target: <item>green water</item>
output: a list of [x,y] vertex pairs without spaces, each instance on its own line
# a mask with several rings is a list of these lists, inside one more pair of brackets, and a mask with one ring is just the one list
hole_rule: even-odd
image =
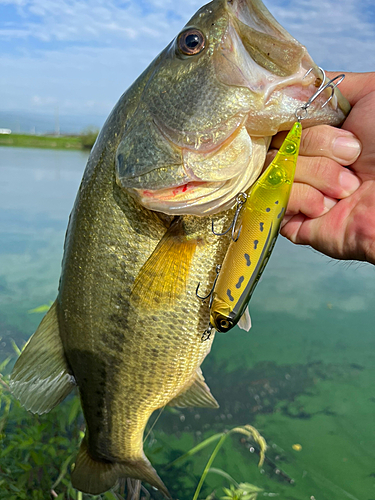
[[[251,302],[252,329],[247,333],[238,330],[226,335],[217,335],[211,353],[203,365],[205,377],[220,406],[219,410],[167,410],[161,415],[144,448],[176,499],[190,500],[213,446],[176,468],[166,469],[165,464],[215,432],[249,423],[256,427],[268,442],[267,460],[262,469],[257,468],[258,454],[256,449],[238,434],[228,439],[213,466],[225,470],[238,482],[249,482],[265,489],[259,497],[302,500],[375,500],[375,437],[374,426],[375,402],[374,267],[366,264],[335,262],[306,248],[295,247],[280,237],[269,264]],[[0,360],[14,354],[11,338],[20,346],[32,334],[44,314],[28,312],[43,304],[48,304],[56,297],[65,228],[87,157],[84,153],[0,147]],[[223,495],[221,486],[228,486],[228,480],[210,473],[200,498],[216,490],[218,498]]]

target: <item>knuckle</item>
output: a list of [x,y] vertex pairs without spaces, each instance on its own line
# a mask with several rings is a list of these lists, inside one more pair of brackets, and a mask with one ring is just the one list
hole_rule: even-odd
[[304,169],[303,173],[299,175],[300,180],[329,196],[340,197],[343,193],[339,180],[339,176],[342,169],[335,161],[323,156],[305,158],[304,163]]
[[313,175],[319,178],[324,178],[329,184],[331,180],[333,181],[332,175],[334,172],[335,162],[326,157],[322,156],[310,158],[310,168]]
[[332,131],[332,127],[325,125],[320,125],[313,127],[307,128],[302,135],[301,142],[301,148],[303,152],[313,154],[317,153],[321,154],[322,151],[326,149],[331,140]]
[[305,184],[300,184],[298,187],[298,191],[299,191],[297,195],[300,200],[300,211],[307,216],[312,218],[319,217],[324,211],[324,195],[318,190],[309,185]]
[[305,152],[312,150],[316,141],[317,132],[313,130],[315,129],[313,128],[307,128],[302,135],[301,140],[301,149]]

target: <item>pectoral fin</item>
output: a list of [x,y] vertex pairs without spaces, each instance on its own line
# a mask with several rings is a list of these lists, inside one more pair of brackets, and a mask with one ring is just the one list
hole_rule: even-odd
[[204,407],[217,408],[220,406],[212,395],[209,388],[206,384],[200,368],[198,368],[193,383],[189,387],[176,397],[168,403],[169,406],[186,407]]
[[176,301],[185,291],[186,282],[190,266],[197,244],[197,240],[188,238],[185,232],[182,221],[179,217],[171,225],[149,258],[141,269],[135,281],[131,295],[131,300],[139,306],[147,307],[149,309],[158,309],[162,307],[170,308],[174,305]]
[[74,386],[74,379],[69,370],[59,333],[56,306],[56,301],[43,319],[38,328],[26,345],[15,365],[11,374],[10,385],[11,390],[14,395],[26,409],[34,413],[42,414],[49,411],[63,400],[71,391]]
[[251,318],[248,306],[245,310],[238,323],[239,328],[243,330],[248,331],[250,330],[252,326]]

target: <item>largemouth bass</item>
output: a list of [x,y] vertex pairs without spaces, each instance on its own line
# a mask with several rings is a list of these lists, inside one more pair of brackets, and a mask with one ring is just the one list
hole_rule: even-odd
[[[214,279],[216,265],[223,260],[230,239],[213,236],[210,217],[214,214],[218,232],[232,220],[236,194],[247,190],[256,180],[263,166],[270,136],[293,125],[295,110],[312,95],[320,84],[321,73],[305,49],[279,25],[259,0],[215,0],[198,10],[180,33],[152,63],[120,99],[107,120],[91,153],[68,225],[58,297],[16,363],[11,379],[12,392],[28,410],[38,413],[47,412],[65,398],[74,387],[78,386],[87,430],[79,451],[72,477],[73,486],[85,493],[99,494],[114,486],[118,478],[129,477],[146,481],[168,496],[168,491],[143,452],[144,429],[152,412],[167,405],[218,407],[204,380],[200,366],[210,349],[214,334],[204,343],[201,336],[209,321],[209,306],[198,299],[195,293],[198,281],[209,284]],[[334,98],[323,110],[319,101],[311,108],[305,126],[321,123],[341,124],[350,106],[336,89]]]

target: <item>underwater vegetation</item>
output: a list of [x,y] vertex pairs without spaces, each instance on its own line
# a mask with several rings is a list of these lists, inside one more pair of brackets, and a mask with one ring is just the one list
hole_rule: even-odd
[[[138,481],[122,480],[113,490],[94,497],[79,492],[72,487],[69,474],[74,465],[75,450],[84,436],[84,420],[81,412],[79,400],[76,396],[70,397],[58,410],[54,409],[48,414],[40,416],[24,412],[20,404],[10,395],[7,377],[0,375],[0,409],[1,415],[0,424],[0,500],[43,500],[47,499],[78,500],[97,498],[99,500],[117,500],[122,499],[149,500],[162,498],[161,494],[153,490],[148,490]],[[265,458],[266,442],[254,428],[248,425],[233,428],[228,431],[214,434],[174,460],[166,468],[166,476],[175,476],[177,466],[196,454],[215,444],[200,478],[198,478],[195,492],[185,491],[185,482],[173,481],[174,490],[179,487],[183,498],[204,499],[199,495],[208,473],[223,477],[228,482],[228,488],[223,487],[211,492],[207,498],[213,500],[221,498],[225,500],[256,500],[257,494],[263,490],[249,483],[239,483],[223,470],[212,467],[215,458],[229,436],[235,433],[241,434],[246,441],[256,442],[260,452],[260,466]],[[0,365],[0,372],[4,372],[9,362],[9,358]],[[170,456],[175,456],[176,450]]]
[[[280,366],[271,362],[262,362],[249,369],[228,370],[227,366],[208,360],[206,366],[207,380],[220,397],[222,406],[214,420],[207,409],[178,409],[166,407],[161,415],[155,412],[146,431],[145,450],[148,457],[157,465],[163,479],[169,483],[172,496],[181,500],[229,500],[259,500],[261,495],[281,496],[277,493],[268,492],[260,480],[262,476],[293,488],[295,481],[284,469],[290,464],[290,456],[272,441],[272,434],[266,436],[269,446],[259,475],[255,466],[260,457],[262,440],[258,437],[258,442],[246,433],[246,421],[254,421],[258,415],[280,415],[296,421],[308,420],[320,415],[332,416],[334,412],[327,406],[313,412],[301,405],[299,396],[313,394],[317,383],[356,378],[364,370],[361,365],[353,363],[349,365],[314,363]],[[75,491],[71,484],[70,475],[75,459],[75,451],[82,439],[85,427],[78,398],[73,396],[48,414],[37,416],[24,411],[21,406],[9,393],[8,376],[0,378],[0,500],[32,499],[41,500],[57,498],[67,500],[88,500],[94,497]],[[132,483],[124,480],[115,489],[94,498],[100,500],[138,499],[161,500],[162,495],[146,485],[142,486],[136,481]],[[236,468],[227,469],[222,454],[230,461],[232,456],[242,463],[242,471],[233,472]],[[0,366],[0,373],[8,373],[10,362],[8,358]],[[301,445],[294,443],[293,450],[301,452]],[[236,428],[245,428],[238,433],[232,430]],[[302,498],[297,494],[286,498]],[[171,431],[176,439],[171,443]],[[237,454],[232,455],[233,446]]]

